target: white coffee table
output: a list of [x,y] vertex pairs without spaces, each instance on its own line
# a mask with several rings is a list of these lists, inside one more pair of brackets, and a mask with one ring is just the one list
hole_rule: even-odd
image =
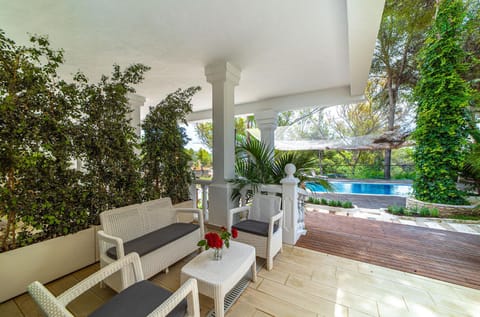
[[191,277],[196,278],[198,283],[198,289],[200,293],[205,295],[214,299],[215,313],[216,317],[224,317],[224,300],[225,296],[242,278],[251,269],[252,282],[256,282],[256,262],[255,247],[234,241],[230,241],[230,248],[223,248],[223,257],[220,261],[213,260],[213,248],[205,251],[198,255],[183,267],[181,271],[181,281],[182,283]]

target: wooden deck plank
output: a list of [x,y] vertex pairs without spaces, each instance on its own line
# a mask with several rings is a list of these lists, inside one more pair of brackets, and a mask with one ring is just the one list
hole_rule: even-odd
[[377,265],[424,276],[480,290],[480,236],[463,233],[377,221],[313,212],[306,212],[305,220],[307,229],[307,234],[299,239],[296,245],[302,247]]

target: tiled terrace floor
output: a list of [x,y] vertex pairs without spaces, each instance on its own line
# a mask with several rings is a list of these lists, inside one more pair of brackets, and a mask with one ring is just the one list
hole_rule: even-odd
[[[276,257],[272,271],[260,270],[256,284],[250,285],[226,315],[230,317],[263,316],[344,316],[348,317],[383,316],[419,317],[440,316],[480,316],[480,291],[415,275],[310,250],[298,247],[284,246],[284,252]],[[114,293],[107,288],[96,287],[91,291],[87,292],[69,306],[76,316],[84,316],[100,305]],[[39,312],[29,295],[25,294],[0,305],[0,316],[39,316]],[[98,269],[98,265],[93,265],[49,284],[48,288],[57,295],[64,290]],[[172,290],[179,286],[179,273],[181,268],[189,259],[184,259],[171,268],[168,274],[161,273],[153,278],[154,282]],[[202,317],[213,307],[213,300],[200,296]]]

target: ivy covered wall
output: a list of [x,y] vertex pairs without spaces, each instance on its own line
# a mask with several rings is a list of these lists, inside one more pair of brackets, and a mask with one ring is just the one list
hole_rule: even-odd
[[464,62],[465,54],[461,46],[465,14],[465,9],[461,0],[442,0],[439,4],[437,14],[421,52],[420,65],[420,79],[416,88],[415,94],[418,105],[416,119],[417,126],[413,136],[416,142],[414,157],[416,165],[416,178],[413,185],[415,198],[419,200],[429,202],[460,205],[466,203],[462,192],[457,189],[457,179],[460,171],[463,167],[468,134],[467,117],[466,109],[471,98],[469,84],[461,77],[466,69]]

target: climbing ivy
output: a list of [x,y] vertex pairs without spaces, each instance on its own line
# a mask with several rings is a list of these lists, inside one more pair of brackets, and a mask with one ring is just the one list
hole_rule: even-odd
[[414,156],[416,167],[416,178],[413,185],[415,197],[420,200],[437,203],[454,204],[466,204],[463,194],[456,186],[459,172],[463,166],[468,133],[466,110],[471,97],[469,85],[461,78],[466,69],[464,62],[465,58],[461,43],[464,24],[465,10],[461,0],[442,0],[439,4],[437,14],[420,54],[420,79],[415,90],[415,94],[418,105],[416,117],[417,126],[413,136],[416,141]]

